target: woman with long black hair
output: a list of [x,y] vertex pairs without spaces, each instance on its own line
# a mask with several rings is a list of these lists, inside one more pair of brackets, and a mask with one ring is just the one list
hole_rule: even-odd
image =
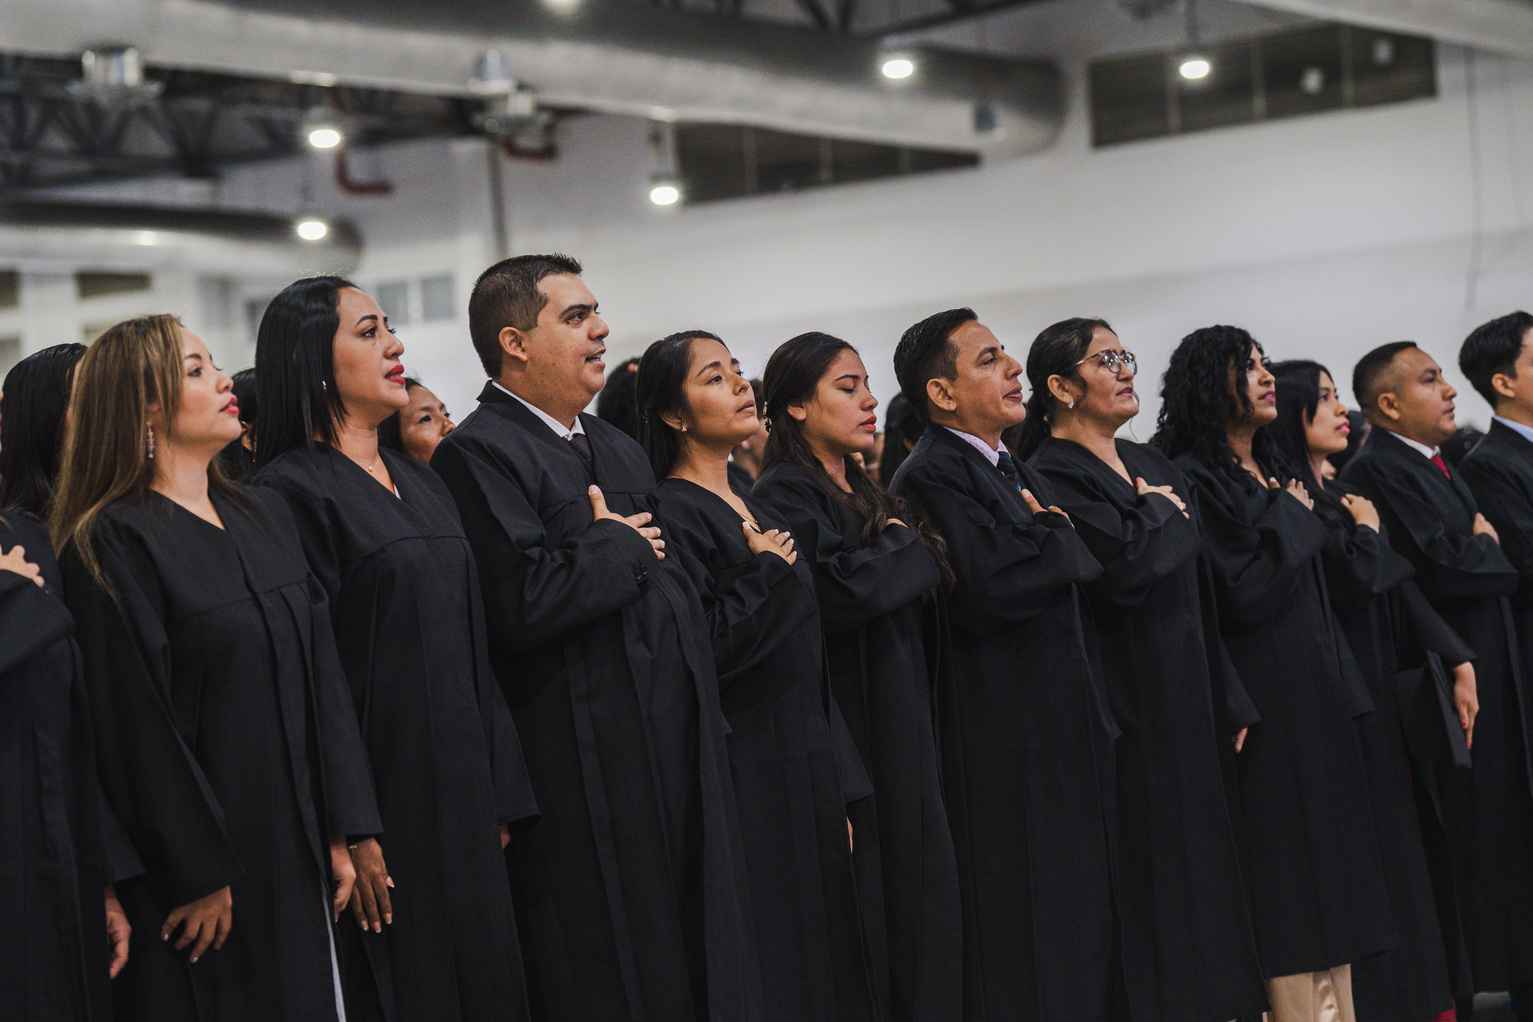
[[131,929],[111,883],[139,871],[103,816],[89,714],[73,620],[63,600],[63,582],[43,523],[53,495],[72,373],[86,347],[63,343],[29,355],[9,371],[0,390],[0,668],[0,771],[6,794],[0,802],[0,902],[0,999],[20,1022],[86,1022],[111,1018],[110,980],[127,963]]
[[1474,994],[1457,904],[1446,868],[1434,878],[1432,864],[1443,860],[1450,836],[1429,792],[1436,788],[1436,768],[1455,747],[1466,765],[1477,697],[1471,650],[1431,607],[1414,581],[1412,564],[1390,547],[1372,501],[1338,483],[1321,480],[1324,460],[1347,449],[1351,423],[1330,371],[1314,361],[1292,360],[1275,364],[1278,418],[1264,429],[1285,461],[1300,471],[1328,534],[1324,558],[1334,611],[1373,698],[1375,712],[1361,719],[1361,734],[1397,939],[1390,950],[1353,963],[1354,994],[1359,1018],[1429,1021]]
[[302,555],[289,509],[275,493],[237,491],[224,481],[214,459],[241,431],[230,384],[200,339],[170,315],[127,320],[102,333],[79,364],[51,526],[78,632],[105,796],[143,862],[143,874],[117,886],[133,928],[132,959],[119,981],[118,1008],[133,1019],[210,1022],[273,1018],[325,1021],[344,1018],[330,924],[351,900],[356,876],[346,845],[379,834],[380,824],[366,757],[337,658],[325,600]]
[[711,628],[723,708],[733,731],[728,740],[769,1018],[820,1022],[855,1022],[883,1017],[874,986],[884,981],[886,967],[879,953],[882,925],[874,850],[859,848],[854,875],[850,816],[873,792],[826,680],[813,572],[786,523],[767,505],[730,487],[727,470],[730,451],[759,428],[754,391],[721,339],[704,331],[688,331],[658,340],[645,351],[637,376],[640,432],[657,478],[658,517],[665,531],[667,550],[692,575]]
[[1266,1003],[1234,831],[1224,795],[1220,746],[1241,743],[1255,715],[1220,675],[1217,651],[1211,653],[1201,590],[1199,527],[1187,503],[1188,483],[1163,453],[1115,436],[1139,411],[1136,359],[1105,320],[1077,318],[1054,324],[1040,332],[1029,350],[1026,369],[1031,392],[1018,446],[1034,468],[1051,482],[1055,499],[1104,571],[1083,588],[1092,609],[1094,645],[1122,732],[1116,754],[1121,837],[1117,858],[1127,994],[1136,1022],[1216,1022],[1259,1014]]
[[1354,1018],[1350,965],[1389,945],[1392,931],[1355,718],[1373,710],[1366,687],[1345,662],[1320,557],[1328,537],[1307,489],[1283,463],[1264,427],[1277,417],[1276,385],[1262,348],[1247,331],[1228,325],[1196,330],[1179,342],[1164,378],[1155,444],[1187,479],[1186,499],[1201,528],[1201,554],[1211,572],[1224,643],[1261,716],[1238,761],[1235,817],[1257,936],[1275,1022],[1313,1022],[1329,1010],[1347,1022]]
[[957,865],[944,804],[932,712],[933,689],[924,632],[934,625],[941,578],[940,539],[924,536],[901,519],[899,505],[864,470],[852,455],[873,450],[877,401],[869,390],[867,370],[856,350],[845,341],[822,333],[804,333],[784,343],[772,353],[763,376],[769,433],[764,470],[751,494],[785,519],[814,578],[832,690],[874,782],[876,812],[858,817],[859,853],[877,847],[881,858],[889,963],[889,1016],[900,1022],[954,1020],[962,1014],[962,940]]
[[487,632],[476,565],[448,489],[426,465],[379,444],[379,425],[407,403],[402,345],[374,298],[339,277],[296,280],[273,299],[262,318],[255,362],[263,401],[256,482],[287,497],[308,562],[327,593],[342,660],[369,753],[383,817],[387,862],[377,841],[365,840],[351,848],[361,891],[354,928],[342,944],[349,1019],[467,1022],[526,1018],[527,999],[512,899],[502,850],[511,838],[511,825],[537,815],[516,729],[488,661]]

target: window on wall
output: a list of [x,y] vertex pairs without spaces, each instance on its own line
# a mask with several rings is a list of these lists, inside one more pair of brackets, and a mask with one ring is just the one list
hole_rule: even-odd
[[11,310],[19,307],[20,291],[20,273],[15,270],[0,270],[0,310]]
[[141,273],[90,271],[77,271],[74,276],[77,295],[81,300],[114,295],[136,293],[150,290],[152,283],[151,274]]
[[739,125],[685,124],[677,126],[675,134],[678,169],[684,183],[687,203],[693,205],[718,200],[809,189],[817,187],[974,166],[979,158],[971,153],[921,149],[821,137]]
[[458,304],[455,292],[455,283],[453,275],[449,273],[425,277],[421,279],[421,319],[426,322],[435,322],[454,319]]
[[1088,68],[1093,144],[1100,147],[1227,126],[1433,97],[1437,94],[1435,47],[1430,39],[1335,24],[1318,24],[1199,49],[1211,62],[1212,73],[1200,81],[1185,81],[1177,71],[1186,48],[1096,60]]

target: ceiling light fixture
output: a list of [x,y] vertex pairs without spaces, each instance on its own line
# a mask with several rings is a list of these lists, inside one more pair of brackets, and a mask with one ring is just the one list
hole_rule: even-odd
[[917,67],[915,60],[909,55],[904,53],[896,53],[883,56],[880,66],[880,71],[883,77],[892,81],[902,81],[910,78],[915,74]]
[[667,207],[676,205],[683,197],[680,183],[674,178],[668,175],[658,174],[652,177],[648,195],[650,203],[658,207]]
[[1197,0],[1185,0],[1186,26],[1188,51],[1181,58],[1178,64],[1178,74],[1186,82],[1199,82],[1208,78],[1213,70],[1213,64],[1210,58],[1200,51],[1200,36],[1197,12]]
[[304,241],[312,243],[324,240],[330,232],[330,224],[322,217],[315,214],[307,214],[299,217],[295,222],[294,229],[298,237]]

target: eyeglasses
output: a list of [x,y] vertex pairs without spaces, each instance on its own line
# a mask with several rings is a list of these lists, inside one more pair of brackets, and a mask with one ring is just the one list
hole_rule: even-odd
[[1097,360],[1103,369],[1107,370],[1110,374],[1117,375],[1125,365],[1131,375],[1137,375],[1137,358],[1133,353],[1125,350],[1111,349],[1105,349],[1084,358],[1076,363],[1077,367],[1090,360]]

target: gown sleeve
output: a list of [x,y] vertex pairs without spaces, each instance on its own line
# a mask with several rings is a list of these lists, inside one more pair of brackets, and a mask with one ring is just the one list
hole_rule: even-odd
[[1209,667],[1215,707],[1223,733],[1232,734],[1261,722],[1260,710],[1245,685],[1222,637],[1222,628],[1212,571],[1205,559],[1200,559],[1199,574],[1200,603],[1203,620],[1205,651]]
[[1092,586],[1115,604],[1128,608],[1142,605],[1155,585],[1197,555],[1199,540],[1197,527],[1169,500],[1157,494],[1140,495],[1129,508],[1113,501],[1093,482],[1073,472],[1041,469],[1053,485],[1055,501],[1071,518],[1080,537],[1102,567],[1102,575]]
[[625,523],[610,520],[596,521],[563,546],[551,547],[543,523],[516,481],[486,463],[480,453],[465,444],[442,444],[431,464],[450,488],[478,560],[486,612],[500,640],[513,650],[533,650],[636,602],[656,559],[650,543]]
[[700,596],[712,640],[721,692],[729,702],[734,682],[767,664],[784,643],[790,643],[802,628],[814,627],[814,600],[807,598],[795,570],[785,559],[769,551],[749,556],[744,562],[713,570],[709,564],[719,558],[702,514],[681,498],[662,499],[663,527],[670,539],[666,550],[674,552]]
[[239,876],[238,857],[225,825],[224,813],[202,769],[178,731],[168,693],[170,651],[156,571],[128,533],[104,517],[96,523],[93,545],[110,592],[85,568],[73,547],[66,552],[61,565],[81,647],[101,782],[109,806],[169,907],[194,901],[232,883]]
[[1418,584],[1431,601],[1482,598],[1514,594],[1518,584],[1517,574],[1496,542],[1488,536],[1450,531],[1437,504],[1408,473],[1382,471],[1365,458],[1349,464],[1349,483],[1354,482],[1391,517],[1391,541],[1416,566]]
[[[73,626],[71,616],[64,603],[28,578],[7,570],[0,570],[0,675],[8,674],[52,644],[68,637]],[[44,580],[50,584],[55,580]]]
[[887,526],[872,543],[865,543],[860,535],[844,536],[842,521],[827,496],[810,482],[783,478],[762,489],[759,485],[752,495],[768,504],[789,523],[801,555],[811,557],[821,617],[827,632],[851,631],[915,601],[940,584],[938,564],[914,527]]
[[1262,494],[1262,507],[1252,520],[1238,504],[1244,498],[1200,467],[1187,472],[1190,499],[1203,532],[1203,553],[1209,566],[1223,618],[1238,627],[1251,627],[1274,615],[1286,605],[1327,540],[1327,531],[1319,518],[1285,490]]
[[950,597],[952,620],[999,627],[1028,621],[1057,606],[1062,587],[1095,579],[1102,570],[1067,519],[1050,511],[1013,520],[1007,508],[988,505],[968,494],[969,481],[932,464],[912,466],[901,479],[900,494],[918,514],[944,537],[950,565],[958,583]]
[[1473,478],[1473,489],[1479,506],[1498,533],[1500,551],[1519,575],[1520,581],[1517,595],[1521,601],[1533,600],[1533,512],[1530,497],[1518,483],[1492,461],[1476,459],[1465,464],[1461,470],[1467,479]]

